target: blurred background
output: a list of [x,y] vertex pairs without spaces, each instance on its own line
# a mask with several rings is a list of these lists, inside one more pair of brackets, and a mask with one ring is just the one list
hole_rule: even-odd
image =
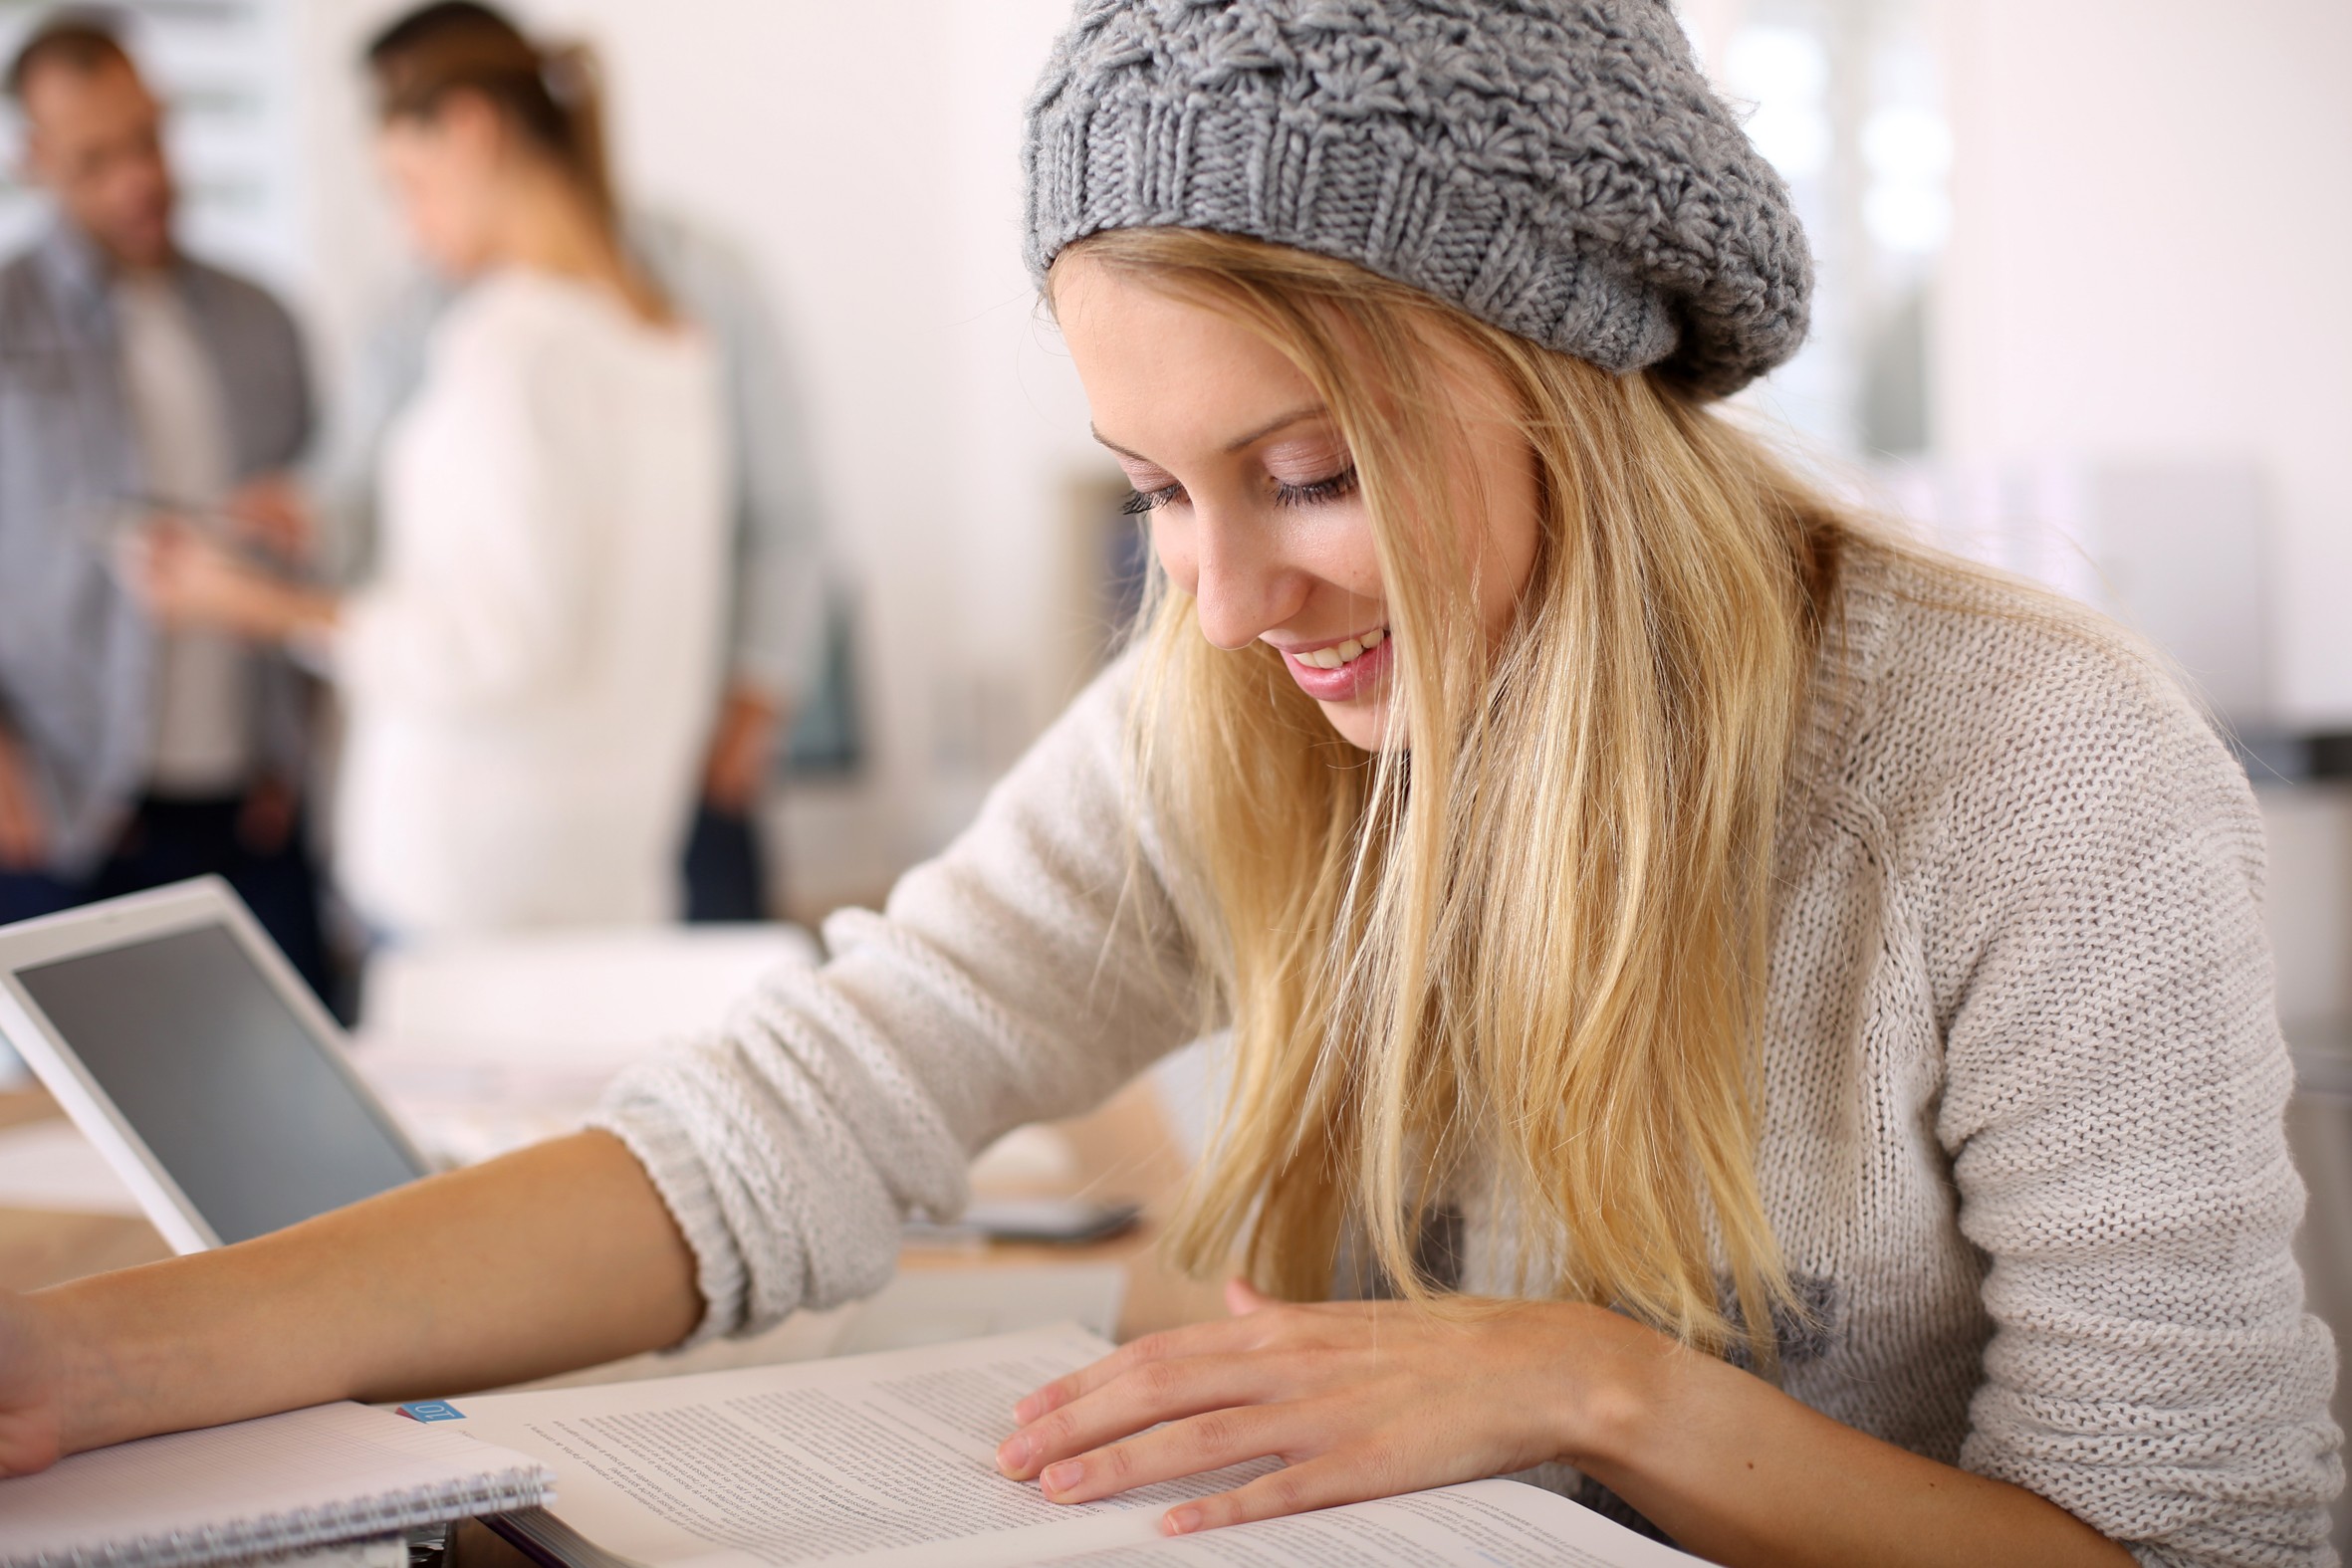
[[[2352,51],[2352,13],[2338,0],[2254,0],[2228,9],[2172,0],[1687,0],[1681,13],[1706,65],[1800,198],[1824,275],[1811,346],[1750,398],[1838,473],[1972,552],[2108,603],[2180,657],[2274,784],[2285,1011],[2317,1019],[2348,1012],[2352,837],[2323,790],[2299,791],[2352,729],[2352,503],[2338,471],[2352,424],[2352,301],[2339,280],[2352,235],[2352,101],[2332,72]],[[1102,506],[1116,479],[1085,437],[1082,399],[1017,259],[1019,108],[1066,6],[1059,0],[563,0],[511,8],[540,35],[588,41],[603,64],[615,160],[634,201],[720,232],[754,266],[798,361],[845,636],[825,732],[801,736],[805,777],[778,796],[782,897],[798,915],[872,896],[966,820],[983,790],[1084,677],[1133,552]],[[265,279],[295,304],[320,359],[329,419],[342,366],[412,269],[373,170],[360,47],[400,7],[377,0],[146,0],[128,5],[135,50],[168,99],[191,247]],[[43,224],[38,195],[0,183],[0,245],[12,249]],[[0,0],[0,51],[47,8]]]
[[[1809,348],[1743,401],[1835,482],[1959,549],[2100,603],[2162,644],[2194,679],[2244,753],[2268,825],[2280,1003],[2302,1073],[2296,1137],[2314,1193],[2315,1289],[2341,1325],[2352,1293],[2352,301],[2343,276],[2352,247],[2352,5],[2315,0],[1685,0],[1680,12],[1706,67],[1799,198],[1823,276]],[[1137,540],[1115,507],[1123,483],[1088,441],[1081,393],[1017,258],[1020,110],[1066,0],[518,0],[514,13],[541,36],[586,40],[601,60],[620,180],[636,203],[720,233],[749,263],[796,361],[828,557],[826,663],[764,804],[776,913],[811,923],[837,904],[870,901],[969,818],[987,787],[1087,676],[1132,585]],[[398,8],[381,0],[133,0],[131,47],[166,98],[190,248],[270,283],[308,329],[328,414],[368,329],[414,272],[378,186],[359,49]],[[32,241],[47,223],[41,196],[0,174],[0,251]],[[47,8],[0,0],[0,56]],[[0,167],[15,170],[16,116],[0,113]]]

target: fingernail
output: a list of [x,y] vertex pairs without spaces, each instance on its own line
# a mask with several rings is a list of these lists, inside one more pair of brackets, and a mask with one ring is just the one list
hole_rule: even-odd
[[1025,1468],[1034,1455],[1034,1446],[1029,1437],[1018,1435],[1003,1444],[998,1453],[998,1460],[1001,1470],[1013,1471]]
[[1038,1412],[1039,1396],[1034,1394],[1018,1402],[1013,1412],[1017,1421],[1025,1424],[1034,1419]]
[[1058,1462],[1047,1467],[1040,1477],[1041,1486],[1048,1491],[1066,1491],[1076,1486],[1084,1478],[1084,1467],[1081,1460],[1070,1459]]
[[1180,1507],[1171,1511],[1163,1520],[1167,1534],[1178,1535],[1192,1532],[1201,1527],[1202,1515],[1196,1507]]

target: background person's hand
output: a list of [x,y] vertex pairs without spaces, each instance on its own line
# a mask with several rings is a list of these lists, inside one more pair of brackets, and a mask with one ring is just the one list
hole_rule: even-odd
[[222,503],[219,511],[236,525],[240,537],[291,563],[308,563],[313,558],[319,538],[315,515],[305,494],[289,476],[273,473],[256,477],[239,487]]
[[1462,1315],[1441,1316],[1404,1303],[1277,1304],[1237,1280],[1226,1291],[1235,1318],[1147,1337],[1028,1397],[1015,1410],[1022,1427],[999,1451],[1000,1469],[1016,1479],[1036,1476],[1050,1501],[1080,1502],[1273,1455],[1286,1465],[1228,1492],[1177,1505],[1163,1518],[1163,1530],[1177,1534],[1512,1472],[1571,1456],[1601,1384],[1597,1372],[1672,1349],[1671,1342],[1615,1313],[1574,1303],[1470,1302]]
[[31,761],[16,738],[0,727],[0,870],[25,871],[36,869],[47,859],[49,833],[46,813],[33,774]]
[[728,689],[715,723],[705,768],[704,796],[713,807],[733,815],[747,814],[758,804],[772,768],[777,735],[784,716],[774,699],[750,686],[738,684]]
[[125,538],[118,564],[124,580],[163,626],[174,628],[209,628],[259,640],[280,640],[314,619],[333,617],[322,608],[333,601],[249,564],[226,548],[184,524],[167,518]]

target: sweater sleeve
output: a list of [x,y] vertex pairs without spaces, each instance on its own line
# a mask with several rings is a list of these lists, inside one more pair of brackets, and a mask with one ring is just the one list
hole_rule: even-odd
[[877,1290],[895,1266],[902,1217],[912,1209],[945,1219],[963,1208],[968,1158],[1012,1126],[1082,1111],[1196,1032],[1195,977],[1169,903],[1137,835],[1124,780],[1124,680],[1117,669],[1093,685],[993,791],[975,823],[938,858],[906,874],[881,914],[842,912],[825,923],[829,963],[772,974],[713,1036],[683,1044],[614,1083],[597,1116],[645,1165],[695,1254],[706,1315],[695,1337],[761,1330],[797,1308],[823,1308]]
[[2113,651],[2078,644],[2010,684],[1994,750],[1965,770],[1949,803],[1937,900],[1947,1072],[1936,1132],[1953,1161],[1963,1232],[1985,1253],[1984,1301],[1993,1326],[1961,1463],[2049,1498],[2158,1567],[2331,1563],[2328,1505],[2344,1478],[2328,1405],[2336,1366],[2329,1332],[2303,1308],[2303,1282],[2291,1245],[2305,1198],[2282,1132],[2292,1073],[2275,1014],[2261,911],[2261,827],[2241,772],[2171,683]]

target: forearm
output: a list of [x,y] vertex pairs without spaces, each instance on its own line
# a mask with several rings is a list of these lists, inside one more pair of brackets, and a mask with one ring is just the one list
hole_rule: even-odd
[[69,1451],[339,1399],[383,1400],[513,1383],[675,1343],[700,1316],[692,1258],[641,1166],[614,1137],[590,1131],[466,1170],[435,1177],[240,1245],[79,1281],[29,1298],[53,1329],[64,1376],[64,1447]]
[[322,639],[331,637],[342,620],[342,596],[332,591],[290,582],[275,585],[256,607],[253,631],[272,642],[298,643],[307,638]]
[[1737,1568],[1824,1568],[1850,1564],[1881,1568],[1971,1568],[1979,1564],[2131,1566],[2130,1554],[2049,1501],[2029,1491],[1932,1460],[1847,1427],[1730,1365],[1675,1348],[1631,1352],[1612,1394],[1574,1423],[1581,1448],[1570,1459],[1693,1552]]

